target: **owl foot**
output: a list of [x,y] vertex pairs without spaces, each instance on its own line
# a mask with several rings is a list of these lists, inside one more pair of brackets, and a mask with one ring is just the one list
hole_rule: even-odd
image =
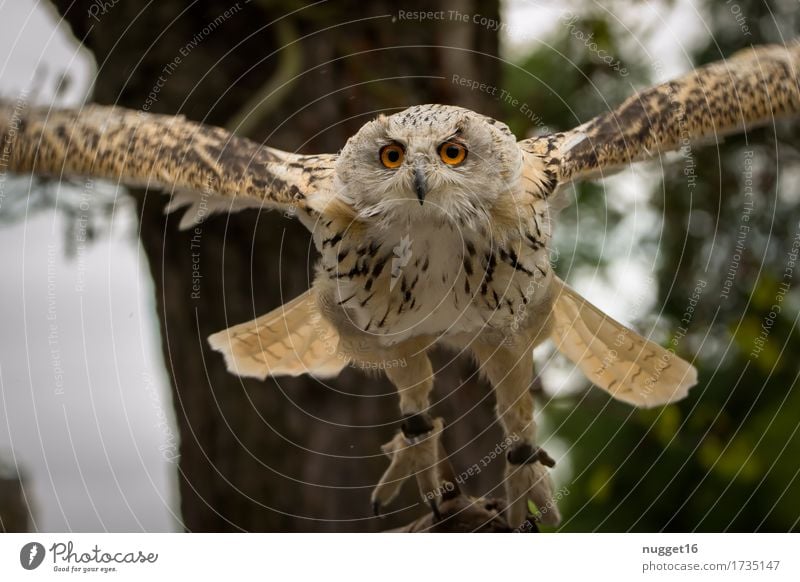
[[382,508],[389,504],[398,494],[403,483],[411,476],[415,476],[421,493],[430,506],[435,518],[440,519],[437,502],[437,493],[440,483],[437,468],[438,460],[438,444],[444,424],[441,418],[432,419],[428,414],[416,414],[406,418],[400,430],[392,440],[382,446],[382,450],[390,459],[390,464],[371,495],[372,506],[375,515],[380,515]]
[[551,468],[555,466],[555,460],[543,449],[523,442],[513,447],[507,454],[507,458],[508,462],[515,465],[530,464],[538,461],[543,465]]
[[[555,461],[542,449],[526,443],[520,443],[510,450],[507,456],[505,479],[506,493],[508,504],[507,514],[509,525],[516,528],[528,523],[534,528],[537,522],[549,525],[557,525],[560,521],[560,515],[553,496],[553,484],[547,468],[555,466]],[[530,514],[534,508],[539,514],[532,520]],[[531,507],[530,501],[536,507]]]

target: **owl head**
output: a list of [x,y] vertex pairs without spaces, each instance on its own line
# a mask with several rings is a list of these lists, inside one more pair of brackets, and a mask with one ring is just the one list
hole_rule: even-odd
[[501,197],[510,196],[519,189],[522,166],[522,155],[515,138],[507,126],[490,118],[460,107],[433,104],[412,107],[390,116],[381,116],[363,126],[347,143],[341,152],[336,165],[335,186],[337,195],[355,210],[359,218],[386,226],[399,221],[417,221],[431,219],[451,221],[462,227],[476,227],[489,221],[493,207]]

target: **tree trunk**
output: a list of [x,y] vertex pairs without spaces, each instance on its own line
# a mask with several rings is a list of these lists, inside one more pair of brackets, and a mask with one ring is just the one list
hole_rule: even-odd
[[[347,369],[338,379],[324,383],[306,377],[295,379],[242,380],[227,373],[221,356],[208,348],[205,338],[212,333],[263,314],[308,288],[315,258],[309,235],[299,224],[274,213],[249,212],[207,219],[198,233],[177,231],[177,218],[163,215],[165,196],[137,193],[141,238],[153,276],[166,365],[170,375],[181,443],[178,463],[183,527],[192,531],[376,531],[398,526],[427,512],[411,482],[393,508],[407,508],[381,520],[371,517],[369,493],[388,463],[378,448],[395,432],[400,418],[394,389],[383,379],[371,379]],[[487,27],[460,21],[410,20],[399,16],[396,3],[383,0],[357,4],[357,12],[346,13],[330,3],[302,10],[269,25],[299,6],[293,2],[247,2],[158,3],[118,2],[101,13],[93,0],[61,0],[54,2],[78,38],[93,52],[98,63],[94,101],[175,114],[222,126],[244,110],[256,112],[244,123],[248,136],[278,148],[308,152],[336,152],[359,126],[378,113],[424,102],[455,103],[493,114],[496,103],[486,94],[453,84],[452,74],[498,85],[497,35]],[[485,455],[502,439],[492,413],[493,401],[486,386],[476,380],[472,364],[440,353],[434,411],[451,423],[444,440],[452,446],[457,471]],[[498,19],[498,2],[441,2],[443,9]],[[500,462],[463,485],[472,494],[483,495],[500,483]],[[437,2],[404,2],[403,11],[435,10]],[[287,82],[286,87],[256,105],[252,100]]]
[[28,509],[28,502],[23,493],[23,488],[21,479],[17,477],[7,476],[0,476],[0,533],[26,532],[30,531],[30,517]]

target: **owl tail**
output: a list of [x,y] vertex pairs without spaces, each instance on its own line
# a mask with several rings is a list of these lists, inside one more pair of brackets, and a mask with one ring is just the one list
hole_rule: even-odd
[[309,374],[320,378],[336,376],[348,364],[348,360],[341,355],[338,348],[339,336],[335,329],[322,316],[317,305],[313,291],[309,290],[293,300],[270,312],[252,321],[237,325],[209,336],[208,341],[211,347],[223,354],[229,371],[240,376],[264,379],[268,376]]
[[566,285],[563,281],[556,278],[556,298],[553,309],[554,325],[551,335],[558,349],[579,367],[589,380],[618,399],[639,407],[647,408],[674,402],[686,397],[689,389],[697,383],[697,371],[693,366],[670,351],[648,340],[614,320]]

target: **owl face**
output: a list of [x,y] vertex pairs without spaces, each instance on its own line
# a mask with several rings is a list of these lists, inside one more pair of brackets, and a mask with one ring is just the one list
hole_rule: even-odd
[[522,155],[515,138],[506,125],[464,108],[440,105],[422,105],[410,108],[390,116],[382,116],[366,124],[347,142],[337,162],[335,186],[337,194],[357,211],[360,218],[388,225],[396,221],[435,219],[451,221],[463,227],[476,227],[489,221],[493,205],[504,195],[511,196],[519,188],[522,165]]

